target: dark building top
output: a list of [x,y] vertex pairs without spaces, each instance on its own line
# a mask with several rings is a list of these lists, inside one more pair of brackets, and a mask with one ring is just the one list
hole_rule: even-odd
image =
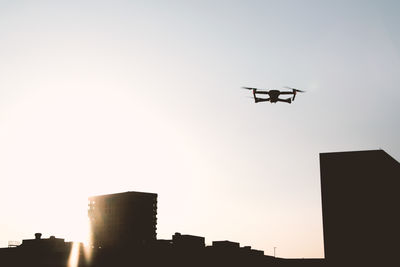
[[18,247],[20,248],[27,249],[44,249],[59,250],[63,250],[67,247],[65,246],[70,246],[70,243],[66,243],[64,239],[60,238],[56,238],[55,236],[51,236],[48,238],[42,238],[42,234],[40,233],[35,233],[35,239],[26,239],[22,240],[22,244]]
[[[332,153],[320,153],[321,182],[323,217],[325,255],[326,261],[337,263],[341,266],[361,266],[373,263],[377,266],[387,263],[399,262],[398,258],[399,218],[399,206],[400,164],[383,150],[344,152]],[[351,265],[343,265],[345,263]]]
[[225,240],[223,241],[214,241],[212,242],[212,246],[216,248],[227,249],[233,249],[238,248],[240,247],[240,243]]
[[172,238],[172,245],[173,243],[174,247],[188,249],[204,248],[205,246],[205,238],[203,237],[191,235],[184,235],[179,233],[175,233]]
[[129,198],[135,195],[143,197],[149,196],[147,197],[157,197],[157,194],[155,193],[144,192],[134,191],[125,191],[127,192],[114,193],[101,195],[97,195],[89,197],[89,200],[101,199],[110,198],[117,197],[115,198],[119,198],[128,197]]

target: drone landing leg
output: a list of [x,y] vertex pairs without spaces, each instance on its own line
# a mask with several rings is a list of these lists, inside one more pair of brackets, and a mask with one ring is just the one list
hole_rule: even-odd
[[262,98],[259,98],[255,97],[255,103],[261,102],[265,102],[270,101],[270,98],[266,99]]
[[291,98],[283,99],[278,98],[277,100],[281,102],[285,102],[291,104],[292,101]]

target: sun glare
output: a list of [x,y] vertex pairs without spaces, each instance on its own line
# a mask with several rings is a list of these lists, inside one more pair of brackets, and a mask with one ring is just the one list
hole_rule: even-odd
[[80,254],[79,256],[80,250],[80,243],[78,242],[74,242],[72,246],[68,262],[68,267],[77,267],[79,262],[79,260]]
[[87,229],[86,238],[81,242],[73,242],[70,253],[68,261],[68,267],[75,267],[79,266],[80,261],[83,260],[87,263],[90,263],[91,259],[92,251],[90,244],[91,243],[90,236],[90,225],[91,224],[87,223]]

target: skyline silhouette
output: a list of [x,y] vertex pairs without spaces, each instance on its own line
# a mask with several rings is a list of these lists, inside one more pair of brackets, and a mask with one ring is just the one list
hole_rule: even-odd
[[[76,244],[77,254],[74,266],[122,266],[128,264],[143,264],[147,266],[173,265],[180,266],[240,266],[248,264],[255,266],[351,266],[359,264],[366,266],[370,264],[384,266],[400,262],[397,252],[399,247],[397,242],[399,219],[397,215],[398,199],[397,189],[400,183],[400,163],[382,150],[320,153],[322,209],[324,225],[324,239],[325,259],[288,259],[267,255],[262,251],[227,240],[213,241],[211,246],[206,246],[204,237],[185,234],[175,233],[170,240],[156,238],[157,212],[157,193],[127,192],[89,197],[88,219],[91,223],[92,238],[85,249],[81,242]],[[70,266],[74,244],[52,236],[47,239],[42,239],[42,233],[35,233],[35,239],[23,240],[21,245],[0,248],[0,262],[20,266],[31,264],[35,266]],[[379,243],[387,244],[386,248],[377,248],[370,246]]]

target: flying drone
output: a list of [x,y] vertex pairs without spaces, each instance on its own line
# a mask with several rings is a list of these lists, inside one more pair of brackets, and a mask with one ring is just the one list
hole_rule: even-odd
[[[284,88],[290,89],[290,91],[271,90],[267,90],[255,88],[247,87],[241,87],[244,89],[250,90],[252,91],[255,102],[255,103],[264,102],[268,102],[268,101],[272,103],[281,102],[285,102],[290,104],[291,102],[295,100],[295,98],[296,94],[300,92],[301,93],[305,92],[305,91],[298,89],[285,86]],[[293,97],[284,99],[278,97],[281,95],[293,95]],[[257,97],[257,94],[264,95],[269,95],[269,98],[263,98]]]

